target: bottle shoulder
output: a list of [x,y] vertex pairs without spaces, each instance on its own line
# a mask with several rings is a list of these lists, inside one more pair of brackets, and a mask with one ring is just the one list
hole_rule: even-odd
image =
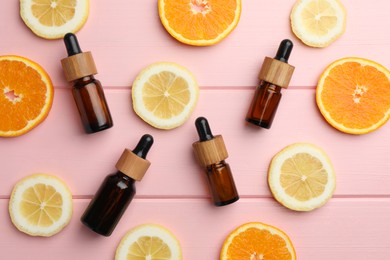
[[106,181],[110,182],[112,184],[120,185],[120,187],[124,187],[126,186],[130,188],[131,187],[135,189],[135,180],[131,178],[123,173],[119,171],[118,172],[111,174],[106,177]]
[[212,169],[217,169],[225,167],[229,167],[229,164],[224,161],[226,160],[222,160],[222,161],[216,163],[208,166],[207,168]]
[[264,80],[260,81],[258,88],[261,89],[266,90],[270,92],[272,92],[276,94],[280,94],[281,96],[281,87],[269,82],[268,82]]
[[94,85],[98,87],[101,87],[101,84],[99,80],[95,79],[96,78],[92,75],[88,76],[78,79],[73,82],[73,87],[76,88],[82,88],[88,86]]

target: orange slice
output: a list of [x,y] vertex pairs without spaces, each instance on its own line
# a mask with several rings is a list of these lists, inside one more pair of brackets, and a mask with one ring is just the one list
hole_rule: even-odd
[[221,252],[220,257],[221,260],[239,260],[262,259],[289,260],[296,260],[296,254],[292,243],[289,237],[284,232],[273,226],[258,222],[250,222],[252,223],[247,223],[240,226],[229,235],[224,242]]
[[374,131],[383,125],[390,118],[390,71],[376,62],[360,58],[345,58],[336,61],[329,65],[322,74],[319,81],[316,92],[316,98],[317,104],[322,114],[331,125],[340,131],[351,134],[365,134]]
[[34,62],[25,58],[17,56],[0,56],[0,103],[1,107],[0,112],[0,136],[6,137],[22,135],[35,127],[46,118],[52,106],[54,91],[51,80],[48,75],[41,66]]
[[162,24],[169,33],[180,42],[191,45],[200,46],[212,45],[218,43],[230,34],[235,28],[239,22],[241,11],[241,0],[189,0],[185,1],[181,0],[159,0],[158,3],[159,13]]

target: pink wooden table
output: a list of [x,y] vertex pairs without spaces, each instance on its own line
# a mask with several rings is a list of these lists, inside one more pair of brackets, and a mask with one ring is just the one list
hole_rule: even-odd
[[[158,223],[171,229],[180,240],[185,260],[209,260],[218,259],[221,246],[228,233],[240,224],[252,221],[261,221],[281,228],[291,237],[300,260],[374,259],[379,260],[390,260],[390,124],[385,125],[377,131],[364,136],[354,136],[341,133],[329,126],[321,116],[315,103],[315,86],[320,73],[331,61],[348,56],[357,56],[375,60],[390,69],[390,0],[343,0],[348,12],[347,31],[337,42],[325,49],[314,49],[305,46],[292,35],[289,25],[289,13],[294,1],[280,0],[269,1],[244,0],[241,20],[235,31],[225,40],[216,46],[199,48],[181,44],[169,36],[159,21],[156,0],[91,0],[90,18],[78,35],[83,51],[92,50],[99,72],[97,77],[103,83],[115,124],[111,130],[91,135],[84,134],[67,82],[63,76],[60,61],[66,55],[62,40],[50,41],[35,37],[23,23],[18,13],[19,1],[2,0],[0,4],[0,55],[15,54],[27,57],[41,64],[51,76],[56,89],[53,107],[46,121],[31,132],[21,137],[0,140],[0,259],[102,259],[113,259],[116,247],[121,238],[130,228],[143,223]],[[267,186],[266,173],[271,157],[282,148],[294,142],[311,142],[323,148],[331,158],[337,174],[337,188],[333,198],[323,207],[310,213],[297,213],[284,208],[273,199]],[[145,66],[156,61],[173,61],[185,66],[195,74],[201,87],[199,102],[190,120],[178,129],[167,131],[156,130],[139,119],[132,110],[131,97],[131,85],[137,73]],[[125,147],[132,148],[144,132],[155,136],[155,144],[148,156],[153,165],[142,182],[138,184],[138,193],[112,236],[108,238],[96,235],[81,225],[79,218],[105,175],[115,171],[114,165]],[[25,176],[38,172],[55,174],[65,180],[73,191],[74,215],[69,226],[56,236],[49,238],[34,238],[18,232],[11,223],[8,213],[9,194],[15,182]],[[271,130],[257,129],[246,124],[244,119],[257,82],[257,75],[264,57],[273,56],[280,41],[289,37],[296,43],[289,62],[297,67],[290,88],[286,90]],[[229,160],[241,198],[238,202],[226,207],[216,208],[210,202],[204,175],[194,160],[191,144],[198,139],[193,123],[200,114],[208,118],[215,134],[223,134],[230,156]]]

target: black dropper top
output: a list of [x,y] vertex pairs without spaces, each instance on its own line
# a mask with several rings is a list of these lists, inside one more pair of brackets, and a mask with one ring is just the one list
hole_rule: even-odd
[[293,43],[291,40],[287,39],[284,39],[280,44],[276,55],[274,59],[278,60],[282,62],[288,63],[288,60],[290,55],[293,48]]
[[202,117],[198,117],[195,122],[195,125],[201,142],[204,141],[212,140],[214,137],[212,133],[208,122],[206,118]]
[[67,33],[64,37],[64,41],[68,55],[68,56],[72,56],[76,54],[82,53],[82,51],[79,45],[76,35],[72,33]]
[[152,145],[154,141],[153,137],[151,135],[147,134],[146,134],[144,135],[143,135],[137,145],[132,152],[138,156],[144,159],[146,159],[147,154]]

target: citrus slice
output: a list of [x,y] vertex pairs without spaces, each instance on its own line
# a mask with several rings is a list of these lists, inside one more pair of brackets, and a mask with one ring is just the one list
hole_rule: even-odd
[[58,39],[63,37],[67,33],[72,32],[74,33],[81,29],[88,17],[89,11],[89,0],[20,0],[20,15],[26,25],[37,35],[46,39]]
[[189,117],[194,109],[198,99],[199,89],[195,78],[189,70],[177,64],[166,62],[161,62],[153,64],[142,70],[135,80],[132,87],[132,93],[133,107],[137,115],[146,122],[154,127],[161,129],[171,129],[182,125]]
[[24,134],[34,128],[46,118],[52,106],[54,91],[50,77],[48,75],[41,66],[34,62],[25,58],[16,56],[0,56],[0,102],[1,106],[0,113],[0,136],[4,137],[17,136]]
[[162,226],[153,224],[144,224],[131,229],[122,239],[116,250],[115,260],[143,260],[141,259],[150,260],[182,260],[182,254],[179,242],[171,232]]
[[387,122],[390,116],[390,71],[385,68],[376,62],[360,58],[345,58],[336,61],[329,65],[321,75],[316,91],[316,101],[320,111],[329,124],[341,131],[350,134],[365,134],[373,131],[377,129]]
[[70,222],[73,210],[72,200],[72,196],[70,191],[64,182],[55,176],[44,174],[34,174],[20,180],[13,189],[9,203],[9,211],[12,222],[18,230],[32,236],[43,236],[48,237],[58,233]]
[[158,5],[160,20],[165,28],[174,38],[183,43],[198,46],[204,46],[216,44],[229,35],[235,28],[239,22],[241,11],[241,0],[190,0],[186,1],[168,0],[159,0]]
[[339,38],[344,33],[346,26],[346,18],[347,16],[345,8],[339,0],[298,0],[295,4],[291,12],[290,18],[291,22],[292,30],[297,37],[305,44],[312,47],[325,47],[329,45]]
[[243,260],[260,259],[295,260],[296,256],[295,250],[289,237],[281,230],[273,226],[258,222],[251,222],[242,225],[229,234],[229,235],[224,242],[220,255],[220,260]]
[[287,208],[298,211],[309,211],[322,206],[331,198],[336,186],[336,180],[334,171],[330,160],[324,151],[317,146],[307,143],[297,143],[288,146],[274,156],[269,167],[268,178],[269,187],[275,199]]

